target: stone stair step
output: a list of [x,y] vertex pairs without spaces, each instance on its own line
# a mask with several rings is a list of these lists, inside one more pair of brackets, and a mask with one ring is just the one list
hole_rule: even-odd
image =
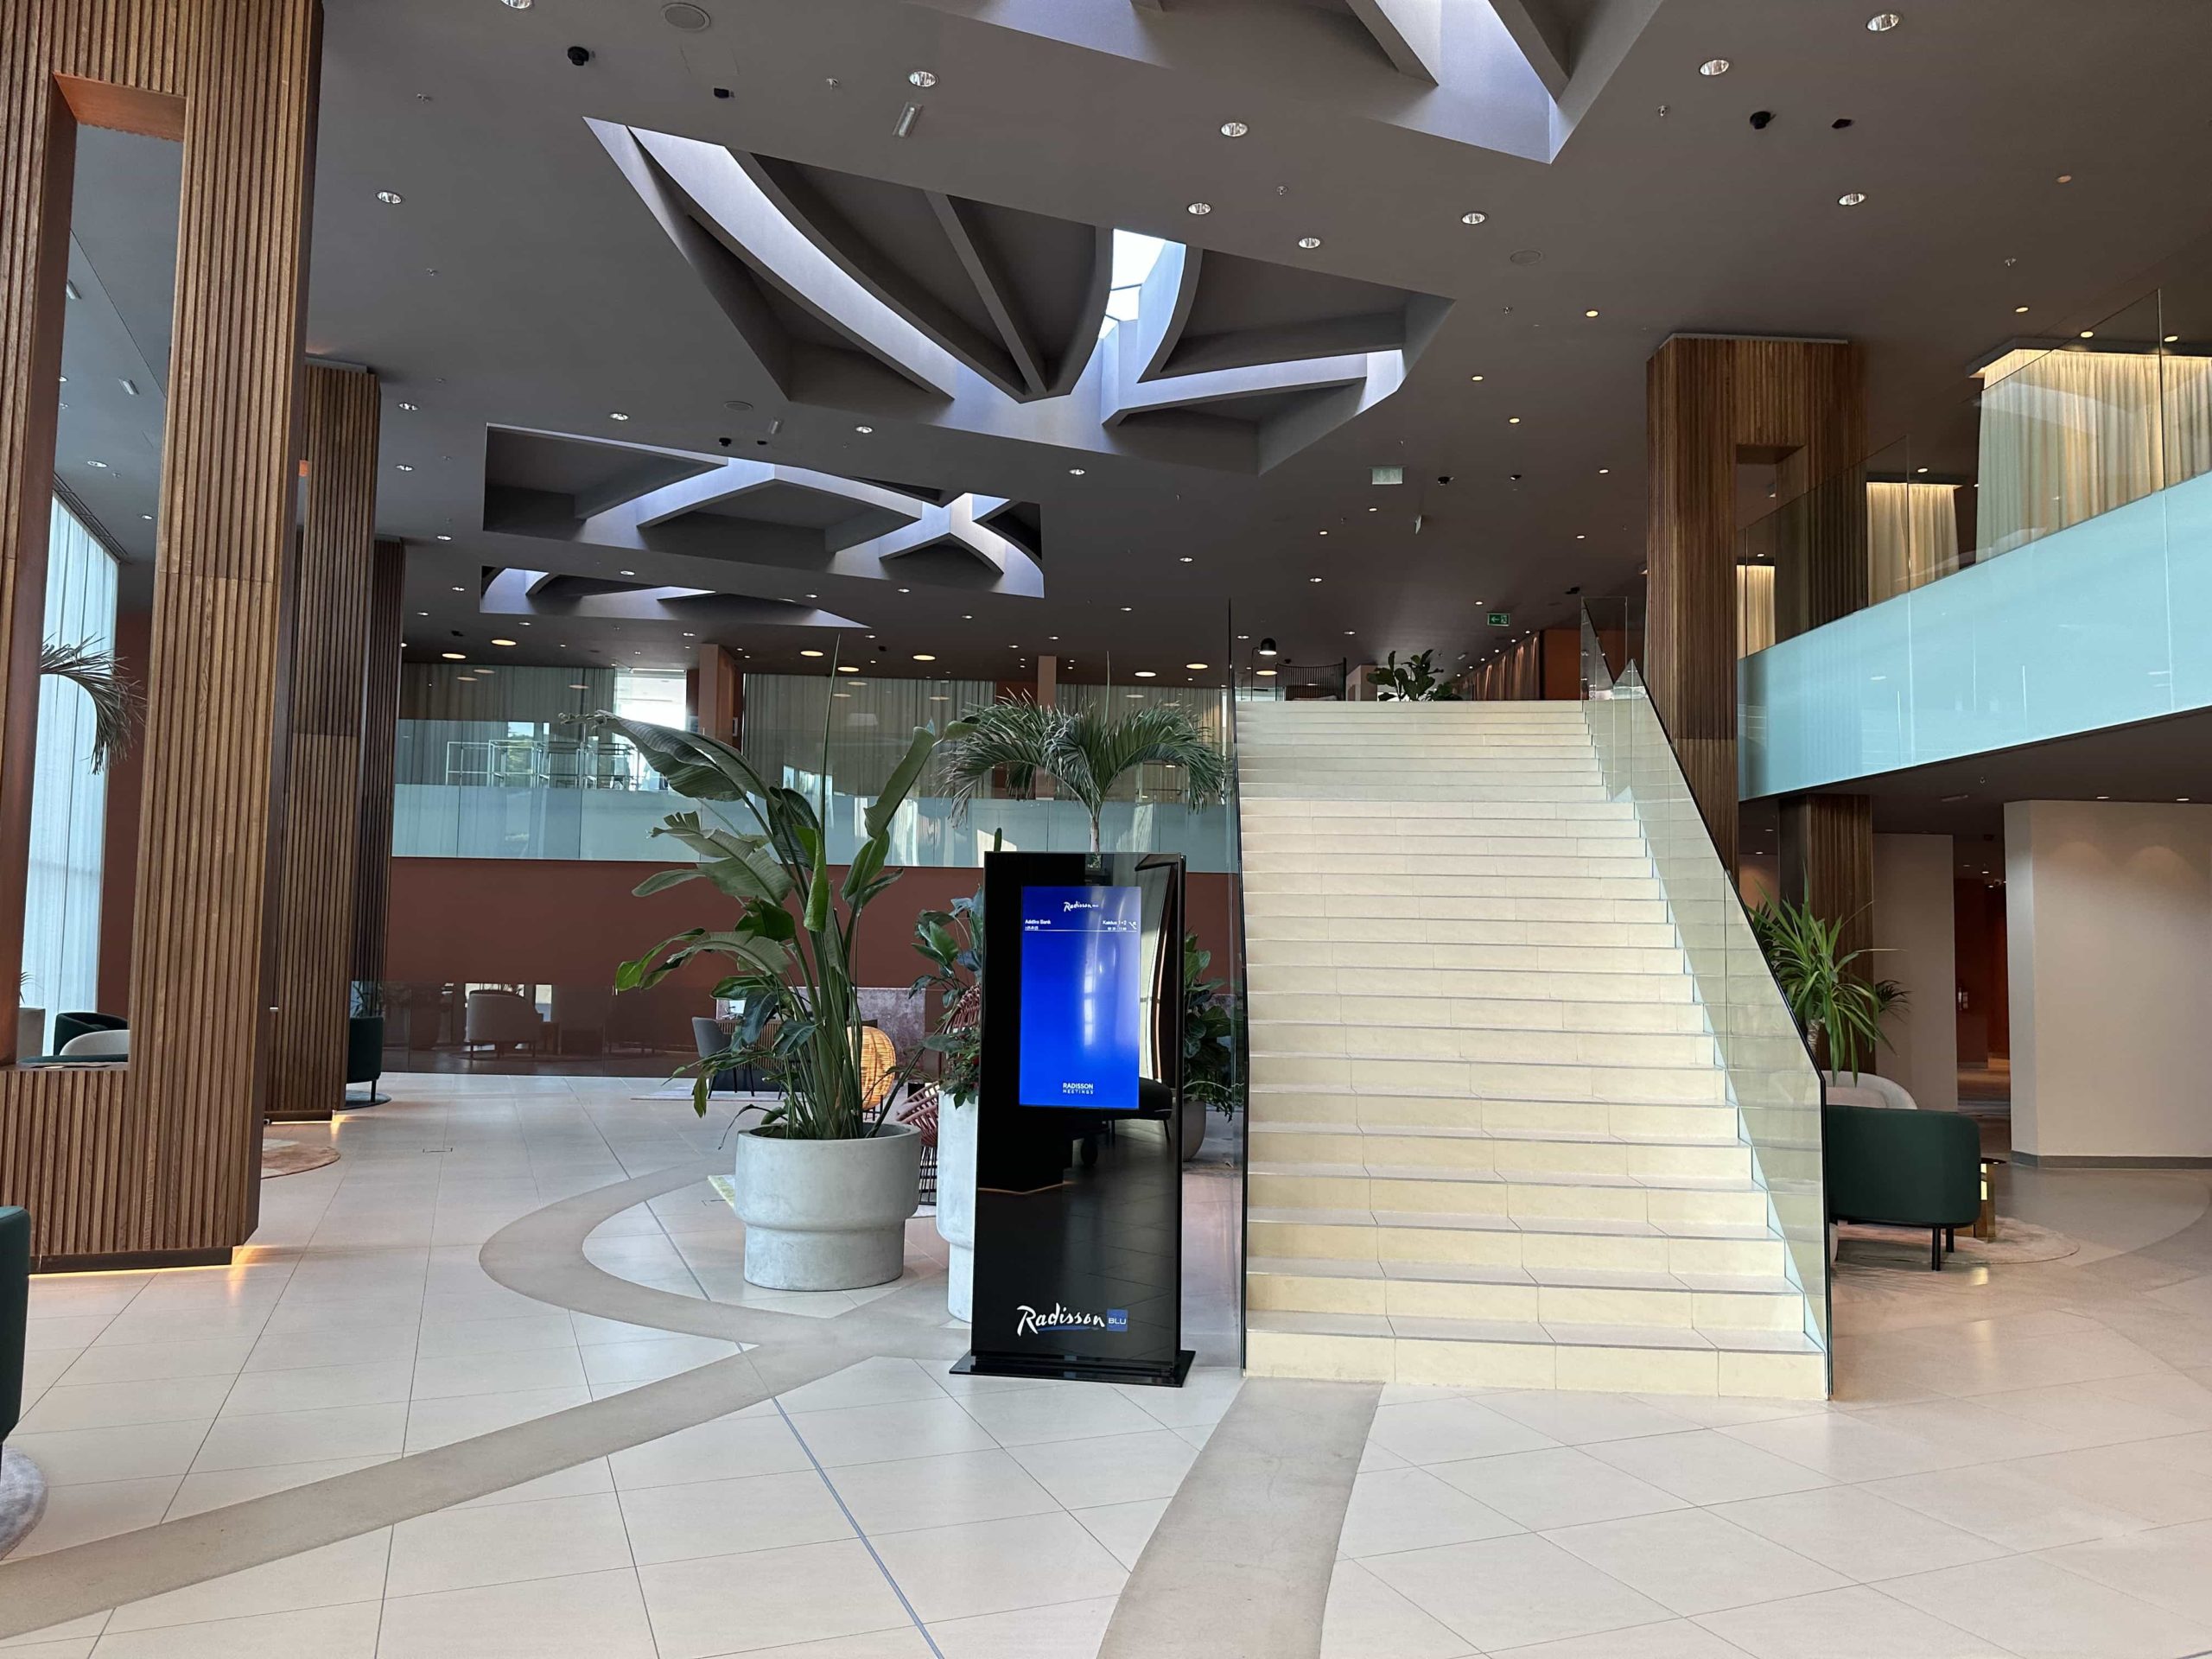
[[1741,1275],[1777,1275],[1787,1271],[1785,1242],[1764,1230],[1726,1229],[1709,1224],[1700,1231],[1670,1233],[1646,1225],[1631,1232],[1583,1221],[1550,1228],[1513,1218],[1283,1208],[1255,1205],[1247,1216],[1252,1254],[1522,1268],[1534,1275],[1560,1268]]
[[[1719,1063],[1713,1039],[1705,1033],[1591,1032],[1565,1029],[1491,1029],[1469,1026],[1416,1026],[1263,1020],[1255,1014],[1250,1027],[1251,1053],[1279,1057],[1339,1053],[1352,1059],[1502,1061],[1516,1064],[1642,1065],[1713,1068]],[[1395,1018],[1388,1003],[1376,1009],[1379,1015]]]
[[1334,993],[1263,992],[1248,994],[1253,1024],[1286,1022],[1315,1025],[1334,1020],[1379,1021],[1386,1018],[1397,1026],[1502,1031],[1706,1033],[1704,1009],[1689,998],[1654,1001],[1554,1001],[1534,995],[1482,997],[1406,996],[1378,988]]
[[1802,1332],[1802,1301],[1796,1285],[1785,1276],[1732,1275],[1724,1289],[1662,1273],[1577,1274],[1565,1269],[1539,1276],[1518,1268],[1464,1268],[1415,1263],[1351,1262],[1262,1257],[1248,1262],[1250,1306],[1268,1311],[1458,1319],[1541,1324],[1547,1326],[1614,1325],[1705,1332],[1715,1344],[1726,1344],[1741,1332]]

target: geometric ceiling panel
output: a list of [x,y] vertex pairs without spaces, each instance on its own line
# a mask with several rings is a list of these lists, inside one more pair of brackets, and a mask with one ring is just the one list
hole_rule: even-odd
[[1114,231],[596,120],[590,128],[771,380],[792,402],[1094,453],[1135,453],[1179,463],[1262,473],[1396,391],[1450,308],[1449,300],[1313,270],[1165,244],[1137,289],[1135,315],[1108,318]]
[[[486,443],[484,527],[488,531],[619,553],[666,556],[709,564],[713,587],[686,588],[676,596],[711,591],[727,597],[788,587],[793,573],[948,586],[1020,597],[1042,596],[1038,511],[994,495],[957,494],[941,500],[894,486],[772,462],[514,429],[493,428]],[[950,554],[958,577],[931,578],[946,562],[912,557],[925,549]],[[573,586],[546,592],[582,599]]]

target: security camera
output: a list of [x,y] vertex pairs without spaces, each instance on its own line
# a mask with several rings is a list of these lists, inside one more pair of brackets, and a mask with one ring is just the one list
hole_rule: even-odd
[[721,436],[717,439],[718,446],[727,448],[732,446],[733,441],[729,436]]
[[1749,124],[1756,130],[1764,130],[1775,118],[1772,111],[1762,110],[1752,112],[1749,118]]
[[566,55],[572,65],[582,67],[589,63],[594,55],[590,49],[580,45],[568,47]]
[[1437,475],[1436,481],[1440,486],[1448,486],[1452,481],[1452,475],[1446,474]]

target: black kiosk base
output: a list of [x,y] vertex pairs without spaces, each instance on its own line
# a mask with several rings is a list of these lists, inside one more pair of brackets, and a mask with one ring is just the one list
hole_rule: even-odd
[[1183,865],[1176,855],[991,853],[985,862],[983,1007],[971,1350],[954,1372],[1176,1387],[1185,1380],[1195,1355],[1180,1345]]

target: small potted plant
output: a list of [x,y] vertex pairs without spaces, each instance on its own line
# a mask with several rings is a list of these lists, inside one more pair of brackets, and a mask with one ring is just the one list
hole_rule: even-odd
[[1377,690],[1377,701],[1460,701],[1449,682],[1440,677],[1433,670],[1433,651],[1425,651],[1410,656],[1405,664],[1400,664],[1395,650],[1389,654],[1384,664],[1368,669],[1368,682]]
[[1886,1040],[1882,1020],[1905,1003],[1907,995],[1895,980],[1866,981],[1853,965],[1867,951],[1840,950],[1843,922],[1825,922],[1807,906],[1772,899],[1749,913],[1753,936],[1816,1065],[1834,1083],[1847,1071],[1856,1080],[1863,1060],[1871,1065],[1878,1046]]
[[865,1020],[853,974],[863,912],[900,874],[885,867],[893,818],[939,741],[927,727],[915,729],[906,753],[865,815],[865,836],[841,882],[833,881],[827,855],[829,744],[826,712],[819,801],[764,780],[737,749],[712,737],[601,713],[592,724],[626,737],[673,791],[696,803],[734,804],[750,827],[734,827],[695,810],[671,813],[656,830],[692,850],[696,862],[651,876],[635,890],[641,896],[702,880],[737,908],[734,918],[674,935],[617,969],[617,991],[647,988],[699,957],[726,958],[734,969],[712,988],[716,998],[743,998],[746,1012],[721,1051],[679,1069],[692,1077],[694,1107],[702,1116],[715,1072],[751,1065],[778,1095],[778,1103],[735,1136],[734,1205],[745,1227],[744,1276],[755,1285],[792,1290],[851,1289],[890,1281],[903,1272],[905,1223],[918,1205],[920,1139],[913,1126],[886,1120],[893,1089],[870,1077]]
[[932,1027],[925,1040],[925,1050],[938,1058],[938,1148],[937,1229],[949,1247],[947,1304],[950,1316],[965,1321],[971,1317],[981,1039],[981,985],[983,958],[982,892],[954,900],[950,911],[924,911],[916,920],[916,948],[930,967],[912,982],[912,992],[934,1001]]
[[1205,978],[1211,954],[1201,948],[1195,934],[1185,934],[1184,943],[1185,1003],[1183,1029],[1185,1109],[1182,1121],[1182,1156],[1186,1160],[1195,1156],[1203,1144],[1209,1108],[1232,1118],[1243,1097],[1237,1056],[1243,1026],[1241,1007],[1223,981]]

